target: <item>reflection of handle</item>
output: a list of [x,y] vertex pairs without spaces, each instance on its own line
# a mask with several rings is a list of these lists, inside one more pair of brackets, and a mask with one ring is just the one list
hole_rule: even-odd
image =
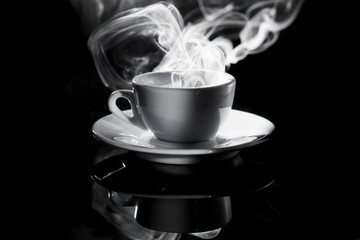
[[[110,98],[109,96],[108,102],[109,110],[117,117],[123,120],[123,121],[130,122],[130,123],[142,128],[146,128],[145,127],[139,115],[138,110],[137,110],[134,96],[134,92],[132,90],[122,89],[121,90],[117,90],[111,93]],[[119,109],[116,103],[116,102],[118,98],[124,98],[129,101],[133,115],[134,116],[129,116]]]

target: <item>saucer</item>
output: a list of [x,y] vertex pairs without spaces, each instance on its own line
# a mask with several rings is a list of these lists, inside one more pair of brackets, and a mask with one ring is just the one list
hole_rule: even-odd
[[[178,143],[163,141],[156,138],[151,131],[145,130],[118,118],[112,114],[105,116],[95,122],[92,127],[92,131],[95,137],[113,146],[132,151],[141,158],[155,162],[171,164],[190,164],[199,163],[205,161],[227,159],[236,155],[240,149],[258,144],[266,140],[275,128],[274,124],[265,118],[251,113],[232,109],[227,120],[219,131],[216,137],[208,141],[195,143]],[[125,110],[124,113],[130,115],[132,110]]]

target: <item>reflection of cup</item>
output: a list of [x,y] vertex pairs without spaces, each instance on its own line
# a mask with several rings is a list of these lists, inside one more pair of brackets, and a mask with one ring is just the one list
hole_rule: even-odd
[[[176,73],[170,71],[164,72],[152,72],[139,75],[132,80],[133,90],[121,89],[113,92],[109,98],[108,102],[110,111],[116,116],[121,119],[143,128],[151,130],[157,138],[167,141],[176,142],[196,142],[205,141],[213,138],[224,123],[232,107],[235,91],[235,78],[231,75],[224,72],[195,70],[193,71],[176,71]],[[116,102],[117,98],[124,98],[129,101],[133,112],[133,116],[129,116],[123,112],[117,107]],[[180,86],[179,81],[184,81],[184,76],[189,77],[195,87],[191,87],[190,84]],[[211,79],[209,84],[205,83]],[[197,84],[201,82],[201,87]]]
[[134,216],[137,222],[144,227],[158,231],[167,232],[196,233],[201,237],[201,232],[205,235],[215,237],[220,231],[223,226],[229,223],[232,217],[232,208],[230,196],[199,198],[191,198],[194,196],[190,196],[190,198],[184,198],[146,197],[137,199],[137,210]]

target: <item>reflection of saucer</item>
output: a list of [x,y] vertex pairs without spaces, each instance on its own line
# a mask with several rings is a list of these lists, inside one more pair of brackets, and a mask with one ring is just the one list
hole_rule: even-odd
[[190,199],[195,199],[239,195],[246,193],[253,192],[263,189],[273,183],[274,179],[270,170],[267,166],[258,162],[241,158],[239,154],[232,158],[223,161],[194,164],[181,165],[175,164],[163,164],[140,159],[131,153],[124,153],[109,157],[104,159],[93,166],[91,174],[92,179],[97,183],[110,191],[138,197],[155,198]]
[[[92,130],[95,136],[99,139],[114,146],[135,152],[141,158],[162,163],[183,164],[190,164],[212,159],[223,159],[231,157],[238,153],[240,149],[260,143],[275,129],[274,125],[268,120],[257,115],[237,110],[232,110],[225,125],[219,131],[217,135],[214,139],[205,142],[193,143],[176,143],[163,141],[156,138],[150,131],[146,131],[120,119],[111,114],[104,117],[96,121],[93,125]],[[127,110],[127,115],[131,110]]]

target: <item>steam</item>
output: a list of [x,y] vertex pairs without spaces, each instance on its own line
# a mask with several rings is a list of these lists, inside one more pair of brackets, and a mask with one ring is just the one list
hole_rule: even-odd
[[222,228],[220,228],[213,230],[204,232],[192,233],[189,234],[203,239],[212,239],[216,237],[217,237],[220,232]]
[[[151,71],[204,70],[226,71],[232,65],[237,63],[250,54],[256,54],[266,50],[276,42],[280,32],[289,26],[295,19],[299,12],[304,0],[224,0],[220,1],[210,0],[197,0],[197,6],[183,16],[175,5],[163,1],[139,8],[128,9],[115,16],[92,33],[88,42],[101,76],[106,85],[115,84],[119,79],[128,83],[136,75]],[[133,49],[133,52],[126,52],[127,47],[133,42],[142,41],[143,45],[139,44],[139,49]],[[179,85],[182,81],[176,81],[185,77],[175,73],[173,83]],[[197,86],[200,82],[185,81],[187,86]],[[113,55],[109,54],[104,58],[100,56],[108,54],[106,50],[113,51]],[[121,46],[121,49],[113,50],[116,45]],[[184,5],[179,6],[184,11]],[[113,56],[117,50],[117,55]]]
[[170,87],[183,87],[192,88],[197,87],[214,85],[221,82],[225,82],[227,80],[222,77],[221,78],[220,72],[206,71],[194,71],[194,69],[189,68],[188,70],[178,71],[173,71],[171,74],[171,86],[167,86]]
[[[212,2],[217,1],[208,1],[206,6],[204,1],[198,1],[203,17],[193,22],[189,22],[183,28],[183,22],[177,27],[181,29],[181,34],[169,37],[173,40],[172,44],[166,43],[163,50],[167,53],[160,64],[154,69],[155,71],[181,69],[207,69],[223,71],[232,64],[235,64],[246,57],[247,55],[261,52],[265,50],[275,43],[281,31],[286,28],[294,21],[301,7],[303,0],[269,0],[265,1],[248,1],[254,3],[247,7],[244,12],[241,12],[242,8],[236,5],[238,1],[218,1],[216,7],[210,7]],[[233,44],[234,40],[240,42],[235,47]],[[226,35],[227,30],[232,35]],[[164,44],[160,40],[159,45]],[[224,2],[228,2],[224,7]],[[170,33],[179,33],[173,31]],[[178,12],[176,17],[179,18]]]

